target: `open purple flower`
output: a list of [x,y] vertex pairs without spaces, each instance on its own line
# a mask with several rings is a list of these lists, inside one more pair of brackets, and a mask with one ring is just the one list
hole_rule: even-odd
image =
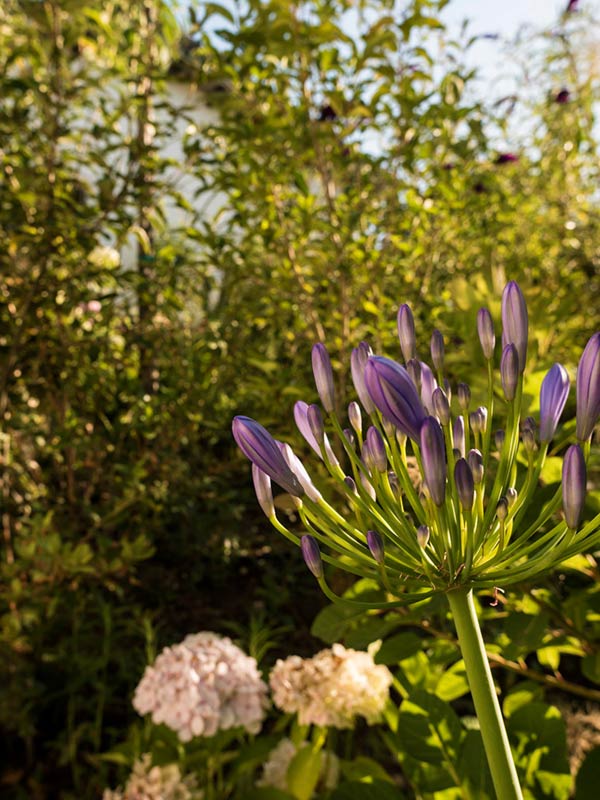
[[232,430],[235,441],[246,457],[286,491],[297,497],[301,497],[304,493],[301,484],[286,462],[279,448],[277,443],[264,427],[251,418],[243,416],[235,416],[232,425]]
[[516,281],[510,281],[503,291],[501,312],[503,328],[503,337],[502,344],[504,349],[507,344],[514,344],[517,351],[519,372],[523,373],[526,363],[528,336],[528,314],[524,297]]
[[589,440],[600,415],[600,332],[596,332],[589,340],[582,355],[578,366],[576,383],[577,403],[577,426],[576,430],[577,438],[583,442]]
[[541,442],[549,443],[553,437],[568,397],[570,383],[568,374],[565,368],[557,362],[547,373],[542,383],[540,393],[540,420],[539,437]]
[[365,383],[370,396],[376,406],[382,414],[386,418],[404,433],[415,441],[419,442],[420,427],[426,415],[415,387],[406,369],[388,358],[376,356],[371,356],[368,361],[365,371]]
[[447,468],[443,431],[435,417],[428,417],[422,422],[420,433],[420,441],[424,478],[432,500],[436,506],[440,506],[444,503],[445,495]]

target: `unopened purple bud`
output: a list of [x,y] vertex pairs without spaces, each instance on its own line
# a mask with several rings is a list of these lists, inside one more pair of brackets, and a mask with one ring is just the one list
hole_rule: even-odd
[[454,420],[453,431],[453,439],[454,445],[459,451],[461,456],[464,457],[465,453],[465,435],[464,418],[460,415]]
[[293,451],[288,443],[276,442],[288,466],[297,478],[308,498],[314,502],[318,503],[322,498],[321,493],[317,490],[303,464]]
[[361,471],[359,474],[359,479],[362,486],[365,491],[372,501],[376,501],[376,493],[375,489],[373,485],[369,480],[367,476]]
[[472,509],[474,498],[474,483],[473,474],[468,463],[464,458],[460,458],[455,465],[454,476],[459,500],[463,509],[469,511]]
[[554,435],[569,393],[569,377],[565,368],[557,363],[552,366],[542,382],[540,393],[540,441],[546,443],[550,442]]
[[467,456],[467,461],[472,473],[475,485],[478,485],[482,483],[484,475],[483,455],[478,449],[471,449]]
[[406,364],[406,368],[413,383],[419,393],[421,389],[421,362],[416,359],[410,359]]
[[510,281],[504,289],[502,297],[503,350],[509,344],[513,344],[517,352],[517,369],[519,373],[523,373],[526,363],[528,336],[528,314],[524,297],[516,281]]
[[258,467],[283,489],[296,497],[301,497],[304,492],[299,480],[287,464],[276,442],[266,429],[253,419],[243,416],[236,416],[232,423],[232,433],[237,444],[247,458]]
[[318,393],[324,408],[327,413],[333,413],[335,405],[335,394],[333,372],[329,355],[325,345],[321,343],[316,343],[312,349],[312,368],[316,386]]
[[515,503],[518,497],[518,493],[516,489],[512,487],[509,487],[506,492],[506,498],[508,502],[508,507],[511,508]]
[[315,404],[308,405],[307,414],[307,420],[312,433],[319,445],[323,444],[325,434],[322,414],[320,408]]
[[413,383],[407,371],[402,366],[391,360],[383,357],[371,356],[368,361],[365,371],[365,382],[368,391],[374,403],[381,413],[398,428],[418,442],[421,424],[425,418],[425,412]]
[[444,436],[441,428],[437,420],[430,416],[423,421],[420,433],[420,445],[425,482],[432,500],[435,505],[439,507],[444,503],[445,496],[447,468],[445,454]]
[[536,448],[536,440],[535,433],[529,428],[524,428],[522,431],[522,439],[525,450],[529,453],[533,453]]
[[460,382],[457,387],[457,394],[458,402],[460,407],[463,411],[467,411],[469,407],[471,398],[471,394],[470,387],[466,383]]
[[373,557],[377,564],[383,565],[384,561],[384,544],[379,532],[372,530],[368,530],[366,536],[369,549]]
[[259,468],[256,464],[252,463],[252,477],[256,495],[262,510],[269,519],[275,515],[272,491],[271,488],[271,478]]
[[585,461],[581,448],[577,445],[571,445],[566,453],[563,461],[562,478],[563,510],[568,527],[572,530],[577,530],[585,502],[587,478]]
[[430,528],[426,525],[422,525],[417,528],[417,532],[416,536],[418,544],[421,549],[425,549],[429,541],[430,535]]
[[500,368],[503,390],[506,398],[509,402],[515,399],[519,375],[519,359],[517,350],[514,344],[510,343],[505,346],[502,354]]
[[449,403],[450,403],[452,398],[452,394],[451,385],[448,379],[444,379],[443,383],[443,387]]
[[[294,406],[294,418],[299,431],[305,440],[319,457],[323,458],[320,444],[315,437],[308,420],[308,412],[309,406],[303,401],[297,401]],[[339,464],[338,460],[333,451],[326,435],[323,436],[323,444],[327,460],[331,465],[336,466]]]
[[501,451],[503,447],[505,439],[505,430],[500,429],[495,432],[494,437],[495,446],[498,451]]
[[354,385],[360,401],[366,413],[370,414],[374,411],[375,407],[366,388],[364,376],[365,369],[369,356],[373,355],[371,347],[367,343],[363,341],[352,351],[351,358],[351,372]]
[[398,332],[402,353],[406,363],[411,359],[416,358],[416,340],[414,320],[410,307],[406,304],[402,304],[399,309],[397,317]]
[[351,476],[347,476],[344,478],[344,482],[349,489],[350,489],[353,494],[358,494],[358,492],[356,484],[354,480]]
[[368,429],[365,442],[368,446],[373,466],[378,472],[385,472],[387,469],[387,456],[384,441],[382,436],[378,429],[372,426]]
[[397,476],[395,472],[391,471],[388,474],[388,480],[393,494],[396,499],[399,499],[401,496],[401,491],[399,481]]
[[348,407],[348,418],[352,427],[359,436],[362,430],[362,417],[360,407],[356,402],[352,401]]
[[535,436],[537,431],[537,427],[535,418],[531,416],[527,416],[524,420],[522,424],[522,428],[530,430]]
[[434,391],[432,396],[433,404],[433,410],[443,426],[447,426],[450,421],[450,406],[445,393],[439,386]]
[[487,308],[481,308],[478,313],[477,318],[477,325],[479,338],[484,356],[487,360],[491,360],[494,354],[495,340],[495,336],[493,322],[490,312]]
[[482,408],[484,407],[480,407],[469,415],[470,426],[474,433],[479,434],[484,433],[486,424],[487,417],[487,413],[484,414],[485,409]]
[[579,441],[584,442],[589,440],[600,415],[600,332],[596,332],[590,339],[585,348],[578,365],[576,384],[577,402],[577,419],[576,434]]
[[434,411],[433,402],[433,393],[438,386],[437,381],[430,367],[425,363],[421,361],[421,399],[424,407],[428,414],[433,415]]
[[430,345],[432,361],[436,370],[440,373],[443,369],[444,361],[444,340],[443,336],[439,330],[434,329],[431,339]]
[[350,445],[354,450],[356,443],[356,438],[354,432],[349,428],[345,428],[343,431],[345,438]]
[[305,535],[301,537],[301,549],[304,560],[307,566],[312,573],[318,580],[322,579],[324,574],[322,561],[319,547],[315,538],[310,535]]
[[505,520],[508,514],[508,501],[506,497],[501,497],[498,502],[496,508],[496,514],[497,518],[501,521]]

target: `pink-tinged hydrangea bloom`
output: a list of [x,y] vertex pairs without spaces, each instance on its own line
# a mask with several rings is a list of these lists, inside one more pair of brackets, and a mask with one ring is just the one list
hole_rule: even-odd
[[266,684],[262,681],[255,659],[248,656],[228,638],[211,632],[202,632],[188,636],[179,644],[165,648],[152,665],[148,666],[134,694],[133,707],[142,715],[150,713],[155,724],[164,724],[176,731],[181,741],[189,741],[196,736],[211,737],[219,731],[239,727],[254,734],[259,731],[268,705]]
[[204,793],[198,789],[195,776],[191,775],[182,778],[179,766],[175,764],[159,766],[152,766],[150,754],[144,754],[134,765],[132,772],[124,788],[113,791],[108,789],[103,792],[102,800],[200,800],[204,797]]
[[[269,754],[267,760],[264,764],[261,778],[257,782],[258,787],[270,787],[284,791],[288,790],[287,774],[292,761],[303,745],[297,747],[289,738],[283,738]],[[320,755],[321,761],[321,767],[317,789],[332,790],[338,786],[340,770],[339,760],[334,753],[327,751],[321,751]]]
[[310,724],[339,728],[353,728],[356,716],[363,716],[370,725],[379,721],[388,698],[392,675],[386,666],[374,664],[373,653],[348,649],[336,643],[332,648],[322,650],[313,657],[306,659],[296,656],[278,660],[270,675],[270,684],[275,706],[288,713],[297,713],[300,724],[306,725]]

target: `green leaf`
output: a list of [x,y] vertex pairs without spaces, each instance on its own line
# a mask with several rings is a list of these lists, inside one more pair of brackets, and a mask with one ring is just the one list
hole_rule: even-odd
[[576,777],[575,788],[575,800],[597,800],[600,783],[600,747],[596,747],[588,753],[579,770]]
[[413,632],[402,632],[384,640],[374,659],[377,664],[391,665],[396,664],[413,655],[421,651],[423,644],[423,639]]
[[443,673],[435,689],[436,696],[447,702],[453,701],[463,696],[469,692],[469,687],[464,663],[461,659]]
[[319,748],[317,748],[310,744],[306,744],[297,751],[290,764],[287,771],[287,781],[288,787],[292,795],[299,800],[309,800],[311,797],[318,782],[322,763],[322,754]]
[[330,800],[406,800],[406,795],[396,788],[392,786],[387,782],[376,780],[369,783],[363,782],[364,781],[345,783],[339,786],[330,796]]
[[587,655],[582,659],[581,666],[582,671],[586,678],[597,684],[600,684],[600,651],[592,654]]
[[418,689],[401,703],[398,729],[403,748],[415,759],[434,764],[447,759],[457,762],[462,738],[464,734],[460,721],[451,707],[434,695]]

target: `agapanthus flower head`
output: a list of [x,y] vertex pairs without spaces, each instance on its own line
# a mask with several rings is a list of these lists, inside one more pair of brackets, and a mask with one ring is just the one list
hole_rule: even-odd
[[311,658],[303,659],[298,656],[292,656],[276,662],[269,679],[274,704],[287,713],[297,713],[300,725],[312,724],[343,729],[353,727],[357,717],[363,717],[371,725],[380,720],[389,695],[392,676],[387,667],[375,664],[372,653],[347,649],[340,644],[335,644],[331,647],[321,651]]
[[582,355],[578,366],[576,383],[577,401],[577,439],[583,443],[589,439],[600,416],[600,332],[596,332],[589,340]]
[[542,383],[540,393],[540,422],[539,437],[541,442],[550,442],[553,437],[568,397],[570,384],[568,374],[565,368],[559,364],[554,364],[545,377]]
[[[585,493],[585,462],[589,454],[591,434],[600,414],[600,333],[594,334],[582,354],[577,373],[577,436],[582,446],[566,451],[562,485],[551,500],[535,497],[547,453],[567,400],[568,378],[565,368],[555,363],[541,383],[539,419],[523,418],[524,378],[528,337],[527,307],[519,286],[511,280],[502,296],[503,347],[499,365],[495,359],[494,328],[490,313],[483,308],[478,315],[477,328],[485,359],[484,380],[474,380],[473,400],[468,384],[458,381],[456,395],[459,413],[452,406],[439,335],[432,338],[437,378],[428,363],[415,360],[414,321],[406,305],[399,312],[399,331],[407,367],[383,356],[370,355],[364,343],[353,351],[355,379],[363,410],[353,401],[348,411],[352,428],[343,429],[334,409],[321,416],[304,404],[296,404],[295,416],[303,436],[319,454],[343,501],[338,511],[329,500],[336,492],[321,492],[289,445],[275,442],[258,424],[240,417],[244,435],[237,438],[256,467],[257,494],[272,524],[292,541],[299,542],[298,534],[286,528],[270,495],[269,478],[286,488],[292,484],[298,516],[307,530],[301,550],[326,595],[336,598],[327,583],[326,564],[381,583],[387,599],[373,602],[377,607],[400,604],[457,588],[499,587],[541,576],[572,555],[600,543],[600,517],[581,526]],[[335,435],[347,458],[340,463],[331,452],[327,436]],[[502,389],[507,402],[495,402]],[[562,502],[564,515],[557,516]]]
[[262,681],[255,659],[247,655],[228,638],[211,632],[202,632],[188,636],[180,643],[163,649],[152,665],[148,666],[134,694],[133,705],[140,715],[151,714],[154,724],[164,724],[176,732],[181,741],[186,742],[197,736],[211,737],[221,730],[241,728],[251,733],[259,732],[268,705],[266,684]]

